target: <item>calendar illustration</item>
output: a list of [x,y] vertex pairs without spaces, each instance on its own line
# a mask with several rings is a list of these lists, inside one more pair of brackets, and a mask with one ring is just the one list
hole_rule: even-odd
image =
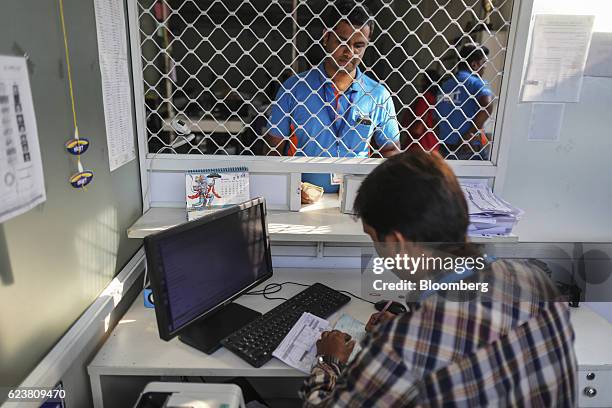
[[186,200],[187,216],[188,220],[195,219],[209,211],[240,203],[250,199],[249,186],[249,175],[247,167],[233,167],[231,168],[201,169],[187,171],[185,175],[186,189]]

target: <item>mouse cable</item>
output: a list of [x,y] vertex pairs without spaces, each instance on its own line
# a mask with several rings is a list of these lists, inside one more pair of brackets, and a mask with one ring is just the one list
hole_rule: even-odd
[[[287,298],[279,297],[273,297],[267,296],[271,294],[277,293],[282,290],[282,287],[287,284],[291,284],[306,287],[312,286],[305,284],[296,282],[286,281],[288,282],[276,283],[269,283],[262,289],[257,290],[245,293],[247,295],[263,295],[265,299],[274,300],[288,300]],[[365,299],[350,292],[345,290],[339,290],[339,292],[344,293],[350,296],[363,301],[372,304],[376,303]]]
[[343,290],[338,291],[342,293],[348,294],[348,295],[361,300],[363,301],[374,305],[376,303],[368,300],[358,296],[350,292]]

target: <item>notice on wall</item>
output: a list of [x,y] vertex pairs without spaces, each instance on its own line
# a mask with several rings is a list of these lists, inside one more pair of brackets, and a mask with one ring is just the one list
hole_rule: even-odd
[[128,58],[124,3],[120,0],[94,0],[102,86],[110,171],[112,171],[136,158],[132,114],[132,100]]
[[612,77],[612,32],[594,32],[592,37],[584,74],[585,76],[602,77]]
[[563,121],[565,104],[534,103],[532,106],[532,110],[529,125],[528,141],[549,141],[554,142],[559,140]]
[[578,102],[581,89],[584,70],[591,37],[594,16],[556,15],[536,15],[532,33],[530,53],[522,89],[522,102]]
[[4,222],[31,209],[46,200],[42,163],[38,138],[37,127],[26,61],[24,57],[0,56],[0,223]]

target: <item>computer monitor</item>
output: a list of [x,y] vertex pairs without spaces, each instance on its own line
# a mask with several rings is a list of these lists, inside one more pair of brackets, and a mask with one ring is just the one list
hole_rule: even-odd
[[198,219],[146,237],[144,243],[160,338],[168,340],[177,335],[185,342],[207,352],[211,352],[218,348],[218,342],[224,337],[261,314],[231,302],[239,296],[272,276],[273,272],[265,216],[265,202],[262,197],[238,205],[215,211]]

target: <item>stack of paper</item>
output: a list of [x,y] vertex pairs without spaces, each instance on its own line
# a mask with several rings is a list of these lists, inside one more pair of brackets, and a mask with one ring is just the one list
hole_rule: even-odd
[[514,207],[494,194],[488,185],[484,184],[462,184],[462,188],[466,198],[470,220],[470,224],[468,228],[468,234],[471,236],[506,236],[511,234],[514,227],[520,219],[524,212],[518,208]]

